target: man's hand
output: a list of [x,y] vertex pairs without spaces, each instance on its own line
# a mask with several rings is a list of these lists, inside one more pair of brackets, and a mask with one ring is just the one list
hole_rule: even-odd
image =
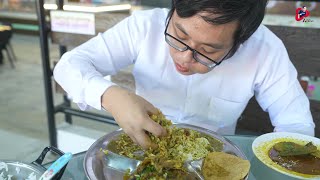
[[149,115],[158,113],[158,109],[141,97],[122,88],[117,86],[112,86],[106,90],[102,96],[102,106],[112,114],[119,126],[123,129],[125,133],[129,135],[134,142],[140,145],[145,149],[154,146],[151,142],[150,138],[147,136],[146,131],[147,131],[158,137],[166,135],[166,130],[160,125],[151,119],[150,119]]

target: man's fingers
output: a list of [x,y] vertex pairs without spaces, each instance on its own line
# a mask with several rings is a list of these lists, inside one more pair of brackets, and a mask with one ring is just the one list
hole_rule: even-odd
[[164,128],[159,124],[154,121],[148,117],[146,117],[150,119],[143,124],[143,129],[144,129],[149,132],[158,137],[161,136],[165,136],[167,132],[166,132],[165,128]]
[[140,131],[135,134],[135,138],[140,146],[142,146],[142,148],[147,149],[152,146],[152,143],[150,139],[144,131]]
[[131,134],[127,134],[131,139],[134,143],[139,144],[134,135]]
[[[143,124],[143,129],[149,132],[158,137],[161,136],[165,136],[167,132],[166,132],[165,128],[164,128],[160,125],[151,119],[150,117],[146,116],[146,119]],[[154,107],[151,103],[147,102],[146,101],[145,108],[146,110],[148,115],[159,114],[160,110]]]
[[[147,119],[143,125],[143,129],[149,132],[158,137],[166,135],[166,130],[160,125],[151,119],[149,118],[151,117],[146,116]],[[156,108],[150,103],[148,101],[145,107],[149,116],[154,114],[158,114],[159,113],[159,109]]]
[[151,103],[147,102],[146,103],[145,108],[148,114],[148,115],[157,114],[159,113],[159,109],[155,108]]

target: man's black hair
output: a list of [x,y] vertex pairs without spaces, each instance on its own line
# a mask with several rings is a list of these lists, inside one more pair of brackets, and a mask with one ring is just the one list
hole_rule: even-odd
[[202,12],[209,13],[215,16],[201,16],[206,22],[217,25],[221,24],[225,24],[234,21],[238,21],[239,25],[234,35],[234,44],[233,49],[230,54],[233,55],[239,46],[244,42],[254,33],[261,23],[264,17],[265,13],[266,5],[268,0],[172,0],[172,7],[169,13],[168,18],[173,14],[175,9],[179,17],[184,18],[188,18]]
[[307,6],[302,6],[302,8],[305,8]]

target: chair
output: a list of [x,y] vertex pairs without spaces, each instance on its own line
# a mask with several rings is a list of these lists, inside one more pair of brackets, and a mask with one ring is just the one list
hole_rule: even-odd
[[[0,58],[3,58],[2,54],[3,50],[5,50],[10,63],[12,68],[15,68],[14,61],[16,61],[16,57],[14,53],[13,49],[10,43],[10,40],[12,36],[12,30],[11,26],[5,25],[0,25],[0,52],[1,54]],[[0,62],[4,60],[2,59],[0,59]]]

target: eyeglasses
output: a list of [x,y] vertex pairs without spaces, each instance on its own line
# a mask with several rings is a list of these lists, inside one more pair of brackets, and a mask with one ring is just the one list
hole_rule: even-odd
[[180,40],[173,36],[168,33],[167,32],[168,26],[171,19],[171,16],[167,24],[164,32],[165,36],[165,41],[172,47],[177,50],[181,52],[188,50],[192,51],[193,55],[193,57],[196,61],[209,68],[210,69],[212,69],[220,64],[228,56],[233,48],[231,48],[225,56],[219,61],[214,60],[201,53],[194,49],[189,46]]

